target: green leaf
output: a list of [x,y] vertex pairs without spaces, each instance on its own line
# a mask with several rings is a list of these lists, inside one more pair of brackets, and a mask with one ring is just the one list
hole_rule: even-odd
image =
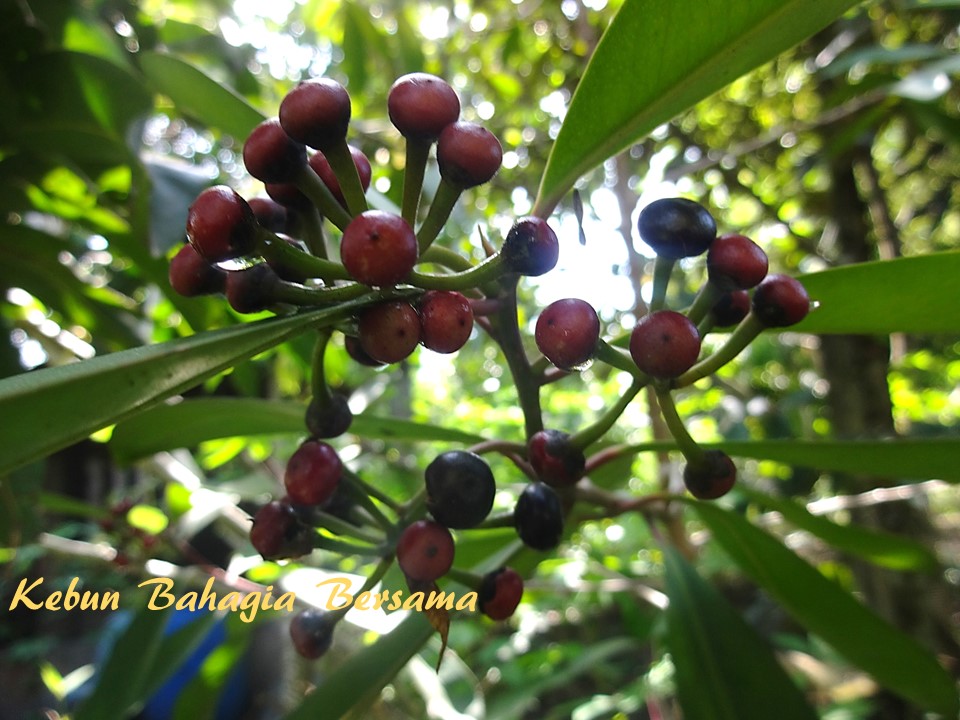
[[819,303],[819,307],[791,329],[800,332],[882,334],[905,332],[917,334],[960,332],[960,305],[956,301],[954,281],[960,274],[960,250],[891,260],[855,264],[799,277],[812,299]]
[[0,439],[0,475],[80,440],[110,424],[119,422],[163,400],[189,388],[245,359],[264,351],[319,323],[336,319],[355,307],[349,303],[333,309],[315,311],[281,319],[269,319],[205,333],[158,345],[142,347],[98,357],[77,363],[25,373],[0,380],[0,417],[17,419],[6,424]]
[[753,526],[739,515],[707,503],[688,501],[732,560],[801,624],[824,640],[850,661],[873,676],[880,684],[925,709],[955,718],[960,707],[955,683],[938,663],[933,655],[913,639],[887,623],[768,534]]
[[740,76],[794,46],[855,5],[858,0],[745,0],[733,3],[722,0],[626,0],[599,43],[575,93],[547,164],[533,213],[547,217],[578,177]]
[[775,497],[741,486],[738,491],[747,495],[753,502],[780,513],[789,523],[818,537],[838,549],[857,556],[877,565],[897,570],[907,570],[935,572],[940,566],[933,552],[921,543],[911,539],[854,525],[841,525],[811,513],[803,505],[787,499]]
[[[230,437],[275,434],[302,434],[306,432],[304,422],[305,405],[298,402],[269,400],[253,398],[204,398],[187,400],[173,405],[160,405],[119,424],[114,430],[109,445],[119,462],[129,462],[160,451],[193,446],[205,441]],[[400,440],[472,443],[481,442],[483,438],[454,429],[386,417],[358,414],[351,425],[350,432],[365,438]]]
[[666,592],[670,601],[666,611],[668,645],[676,671],[677,695],[687,720],[739,720],[752,717],[785,720],[816,720],[817,716],[778,662],[767,643],[754,631],[711,585],[703,580],[675,548],[667,546],[663,547],[666,576]]
[[255,126],[266,117],[244,100],[240,95],[209,77],[196,67],[176,57],[162,53],[148,51],[140,54],[141,69],[157,90],[170,98],[181,113],[199,120],[207,126],[218,129],[241,140],[246,138]]

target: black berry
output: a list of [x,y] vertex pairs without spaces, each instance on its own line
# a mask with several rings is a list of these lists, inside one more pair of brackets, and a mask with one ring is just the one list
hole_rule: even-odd
[[420,319],[416,311],[410,303],[402,301],[393,301],[376,305],[366,309],[360,314],[358,321],[359,340],[362,348],[370,357],[385,364],[395,363],[408,357],[418,345],[420,332]]
[[504,567],[484,575],[478,593],[478,602],[481,612],[496,621],[505,620],[513,615],[522,597],[524,588],[523,580],[517,572],[509,567]]
[[642,240],[646,243],[660,256],[673,259],[697,256],[706,251],[716,237],[716,223],[708,211],[698,203],[684,198],[668,198],[652,202],[643,209],[638,218],[638,229]]
[[744,289],[753,288],[765,278],[768,268],[768,259],[766,253],[752,240],[740,234],[731,234],[718,237],[711,243],[707,255],[707,267],[710,280],[723,290]]
[[600,334],[600,323],[599,318],[593,306],[583,300],[570,298],[556,301],[547,306],[540,315],[536,323],[535,338],[538,348],[553,364],[562,369],[569,370],[584,366],[594,355]]
[[737,471],[732,459],[725,453],[719,450],[708,450],[703,453],[702,461],[695,463],[689,463],[684,467],[683,477],[684,483],[688,491],[695,497],[699,499],[715,499],[721,497],[731,490],[736,481]]
[[493,475],[485,460],[471,452],[455,450],[443,453],[435,458],[426,468],[425,477],[427,496],[427,508],[436,521],[449,528],[460,529],[472,528],[480,524],[488,515],[493,506],[496,487]]
[[273,501],[263,506],[255,515],[250,535],[251,544],[263,558],[268,560],[300,557],[310,552],[313,548],[314,531],[301,523],[296,512],[288,502]]
[[716,328],[724,328],[739,324],[749,313],[751,305],[751,298],[745,290],[733,290],[723,294],[710,311]]
[[786,327],[797,323],[808,314],[810,306],[809,297],[803,285],[796,279],[785,275],[775,274],[767,277],[755,289],[752,300],[753,313],[765,327]]
[[557,236],[544,219],[533,216],[519,218],[513,225],[508,233],[501,252],[508,270],[528,276],[540,276],[554,268],[559,258],[559,242]]
[[279,121],[286,132],[291,138],[310,147],[323,151],[344,140],[346,136],[351,116],[351,103],[348,91],[339,83],[326,77],[301,82],[286,95],[281,103],[279,111]]
[[641,318],[632,332],[629,347],[631,355],[640,370],[655,378],[673,378],[679,376],[695,364],[700,352],[701,340],[696,327],[685,315],[669,310],[660,310],[649,314]]
[[539,479],[550,486],[557,487],[566,487],[576,483],[582,475],[585,467],[585,457],[583,451],[572,444],[570,434],[554,429],[547,429],[535,433],[528,441],[528,458]]
[[562,504],[556,493],[548,486],[541,482],[534,482],[527,485],[516,503],[514,513],[514,524],[520,539],[528,546],[537,550],[545,551],[555,548],[561,540],[564,522]]
[[431,582],[445,575],[452,566],[454,557],[454,543],[452,535],[447,527],[428,520],[419,520],[408,526],[399,537],[396,549],[396,556],[398,564],[406,576],[414,581]]
[[276,291],[277,285],[280,281],[276,273],[271,266],[266,263],[261,263],[241,270],[231,271],[227,274],[225,290],[227,299],[230,305],[237,313],[254,313],[263,311],[276,303]]
[[212,263],[247,255],[255,246],[257,223],[253,212],[248,203],[232,188],[220,185],[208,188],[201,192],[189,208],[186,226],[186,232],[189,242],[199,254]]
[[455,122],[444,127],[437,140],[437,158],[441,176],[453,185],[463,189],[470,188],[490,181],[500,168],[503,156],[501,144],[494,135],[480,125],[468,122]]
[[187,244],[182,246],[175,256],[171,259],[168,271],[168,276],[171,287],[179,294],[186,297],[219,293],[224,291],[226,278],[226,272],[216,266],[199,254],[192,245]]
[[298,654],[307,659],[314,660],[319,658],[327,652],[331,646],[335,626],[339,616],[317,608],[308,608],[297,613],[290,622],[289,630],[292,642]]
[[418,308],[421,320],[421,333],[420,342],[429,349],[439,353],[452,353],[460,349],[467,341],[472,331],[474,318],[472,307],[464,295],[455,291],[427,291],[421,298],[418,304]]
[[347,432],[352,423],[353,415],[346,398],[339,394],[332,394],[321,402],[315,398],[310,401],[305,416],[305,423],[311,438],[330,438],[337,437]]
[[395,81],[388,94],[387,103],[390,120],[403,136],[428,141],[435,141],[444,128],[457,120],[460,112],[460,101],[452,87],[442,79],[430,74],[417,72],[402,76]]
[[299,447],[290,458],[285,469],[284,482],[290,502],[299,505],[321,505],[331,497],[339,484],[343,470],[342,462],[334,449],[326,443],[316,440],[308,440]]
[[303,144],[292,139],[284,130],[275,117],[262,122],[251,132],[243,146],[243,160],[249,174],[265,183],[292,183],[307,162],[306,150]]
[[417,261],[419,248],[416,236],[410,225],[399,215],[377,210],[369,210],[355,217],[347,226],[343,234],[340,248],[341,262],[354,279],[367,285],[382,286],[394,285],[408,275]]

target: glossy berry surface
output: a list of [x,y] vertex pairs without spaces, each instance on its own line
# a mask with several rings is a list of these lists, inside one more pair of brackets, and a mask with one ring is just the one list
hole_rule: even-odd
[[632,332],[629,347],[631,356],[641,371],[655,378],[673,378],[679,376],[695,364],[700,352],[701,340],[696,327],[685,315],[669,310],[661,310],[648,314],[640,319]]
[[340,245],[341,262],[353,278],[362,283],[375,286],[387,286],[394,285],[408,275],[417,261],[419,248],[416,236],[410,225],[399,215],[377,210],[369,210],[354,218],[345,228]]
[[564,522],[562,505],[558,496],[550,487],[541,482],[534,482],[527,485],[519,497],[514,510],[514,524],[520,538],[527,546],[537,550],[545,551],[555,548],[561,540]]
[[684,467],[683,477],[684,483],[688,491],[695,497],[699,499],[717,499],[730,491],[735,483],[737,475],[737,470],[731,458],[720,450],[706,450],[701,463],[689,463]]
[[652,202],[643,209],[638,218],[638,229],[641,239],[660,256],[673,259],[696,256],[704,253],[715,239],[717,230],[715,221],[708,211],[698,203],[684,198],[667,198]]
[[344,346],[347,353],[355,362],[365,366],[379,368],[386,364],[371,357],[363,348],[359,338],[351,336],[344,336]]
[[358,321],[359,338],[362,349],[372,358],[385,364],[395,363],[409,356],[419,344],[420,326],[419,316],[413,306],[402,300],[379,304],[364,310],[360,315]]
[[519,219],[514,223],[508,233],[501,251],[508,270],[527,276],[541,276],[555,267],[559,257],[559,242],[557,236],[545,220],[534,216],[528,216]]
[[168,270],[168,277],[171,287],[180,295],[188,297],[218,293],[223,292],[225,287],[226,273],[199,254],[191,244],[184,244],[170,262]]
[[454,540],[447,527],[428,520],[419,520],[408,526],[399,537],[396,549],[397,562],[406,576],[415,581],[424,582],[431,582],[445,575],[452,566],[454,558]]
[[418,72],[402,76],[395,81],[387,96],[388,113],[391,121],[404,137],[427,141],[435,141],[445,127],[458,120],[460,112],[460,101],[455,91],[447,82],[431,74]]
[[276,302],[276,289],[279,279],[272,267],[265,263],[261,263],[242,270],[230,271],[227,275],[225,290],[227,299],[231,307],[238,313],[256,313],[267,309]]
[[474,319],[472,307],[464,295],[455,291],[442,291],[433,290],[425,292],[417,305],[421,320],[421,333],[420,342],[427,348],[436,352],[446,354],[456,352],[467,342],[472,331]]
[[809,297],[803,285],[796,279],[786,275],[777,274],[766,277],[755,289],[752,300],[752,309],[754,314],[765,327],[786,327],[797,323],[808,314],[810,307]]
[[242,256],[252,251],[255,245],[257,226],[255,215],[246,200],[230,187],[220,185],[205,189],[197,197],[188,210],[186,229],[187,238],[196,251],[210,262],[217,262]]
[[285,469],[284,482],[290,502],[299,505],[321,505],[333,495],[342,477],[343,465],[335,449],[326,443],[318,440],[308,440],[300,445],[290,458]]
[[[325,155],[318,151],[310,157],[308,163],[342,206],[346,208],[347,204],[338,179]],[[372,176],[372,168],[369,160],[365,154],[358,148],[351,146],[349,149],[352,157],[364,192],[369,188]]]
[[427,509],[438,523],[450,528],[463,529],[475,527],[485,520],[493,506],[496,487],[492,472],[483,458],[471,452],[455,450],[443,453],[435,458],[425,469],[425,483],[427,494]]
[[580,299],[570,298],[553,302],[544,309],[538,318],[535,329],[535,341],[541,352],[557,367],[566,370],[576,369],[586,364],[594,355],[600,334],[600,323],[598,315],[592,305]]
[[251,543],[256,551],[266,560],[299,557],[308,553],[313,549],[313,531],[300,522],[295,511],[289,503],[280,501],[273,501],[263,506],[255,515],[250,535]]
[[585,463],[584,452],[572,444],[569,433],[554,429],[546,429],[538,432],[531,436],[527,444],[528,458],[539,479],[552,487],[565,487],[575,484],[583,474]]
[[250,134],[244,144],[242,153],[244,164],[249,174],[265,183],[284,183],[293,182],[307,162],[306,150],[303,144],[294,140],[285,132],[276,118],[271,118],[260,123]]
[[332,394],[321,403],[315,397],[310,401],[305,416],[305,423],[311,438],[329,438],[338,437],[346,432],[352,424],[353,414],[345,397],[338,394]]
[[351,116],[351,102],[348,92],[339,82],[326,78],[318,78],[301,82],[288,93],[281,102],[279,112],[279,122],[290,137],[299,142],[316,149],[323,151],[345,140]]
[[481,612],[496,621],[506,620],[513,615],[522,598],[524,587],[523,579],[516,571],[509,567],[504,567],[483,576],[480,588],[478,592],[478,602]]
[[501,144],[494,135],[480,125],[468,122],[456,122],[446,126],[439,135],[437,142],[437,159],[442,177],[455,186],[464,189],[484,184],[493,178],[501,166],[503,154]]
[[739,324],[749,313],[751,305],[751,298],[745,290],[734,290],[723,294],[713,307],[710,312],[716,327],[721,328],[729,327]]
[[754,242],[745,236],[737,234],[728,234],[716,238],[711,244],[707,253],[707,268],[710,281],[725,290],[752,288],[759,284],[768,272],[768,259],[766,253]]
[[314,207],[312,201],[303,193],[299,189],[296,184],[289,182],[267,182],[265,185],[265,191],[270,198],[282,206],[292,211],[307,211]]
[[314,660],[319,658],[327,652],[331,646],[337,616],[317,608],[308,608],[297,613],[291,620],[289,627],[290,636],[294,647],[298,654],[307,659]]

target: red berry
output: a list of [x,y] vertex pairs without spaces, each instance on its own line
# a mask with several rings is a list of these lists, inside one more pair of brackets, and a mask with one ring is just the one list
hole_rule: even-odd
[[395,81],[388,94],[388,113],[392,122],[403,136],[428,141],[435,141],[446,126],[457,121],[460,111],[460,101],[452,87],[442,79],[430,74],[419,72],[402,76]]
[[[318,151],[310,157],[308,163],[343,207],[348,207],[338,179],[325,155]],[[369,160],[363,152],[357,148],[350,146],[350,151],[364,191],[369,188],[372,176],[372,169]]]
[[256,219],[261,226],[275,233],[284,233],[289,232],[291,219],[290,214],[285,206],[274,199],[258,197],[248,201]]
[[303,193],[299,189],[297,185],[292,182],[267,182],[265,185],[265,190],[269,197],[282,206],[293,211],[306,211],[313,207],[312,201]]
[[768,268],[768,259],[765,252],[749,238],[738,234],[731,234],[718,237],[711,243],[707,255],[707,267],[710,280],[723,289],[745,289],[754,287],[765,278]]
[[260,123],[249,135],[243,147],[243,160],[249,174],[265,183],[292,183],[307,162],[306,151],[303,144],[293,139],[285,132],[279,121],[274,117]]
[[701,340],[696,327],[685,315],[669,310],[660,310],[642,317],[633,330],[629,347],[631,355],[641,371],[655,378],[673,378],[679,376],[695,364],[700,352]]
[[415,309],[406,301],[393,301],[376,305],[366,309],[360,315],[358,321],[359,340],[362,348],[370,357],[385,364],[395,363],[408,357],[418,345],[420,333],[420,319]]
[[520,538],[527,546],[537,550],[545,551],[555,548],[560,542],[563,532],[564,520],[562,504],[556,492],[542,482],[535,482],[527,485],[519,497],[514,510],[514,525]]
[[585,463],[585,457],[583,451],[573,445],[569,434],[555,429],[547,429],[535,433],[528,442],[528,458],[539,479],[550,486],[557,487],[565,487],[575,484],[583,474]]
[[467,341],[473,328],[473,310],[467,298],[457,291],[427,291],[421,298],[418,305],[421,321],[421,343],[430,350],[446,354],[459,350]]
[[593,306],[583,300],[570,298],[553,302],[544,309],[536,323],[535,338],[538,348],[553,364],[562,369],[569,370],[584,366],[594,356],[600,333],[600,323],[599,318]]
[[495,481],[489,466],[483,458],[471,452],[455,450],[443,453],[435,458],[425,470],[425,483],[427,494],[427,508],[436,521],[449,528],[462,529],[475,527],[485,520],[493,506],[496,489]]
[[775,274],[767,277],[755,289],[752,300],[753,313],[765,327],[786,327],[797,323],[808,314],[810,305],[809,297],[803,285],[796,279],[785,275]]
[[199,254],[211,262],[217,262],[242,256],[252,251],[255,245],[257,229],[256,218],[248,203],[232,188],[221,185],[208,188],[201,192],[189,208],[186,229],[187,238]]
[[309,608],[301,611],[291,619],[289,630],[294,649],[303,657],[312,660],[318,659],[328,651],[332,643],[333,632],[339,616],[316,608]]
[[734,290],[723,294],[710,311],[716,327],[722,328],[737,325],[746,317],[750,310],[751,302],[749,294],[744,290]]
[[438,523],[426,520],[420,520],[408,526],[403,532],[397,542],[396,553],[397,562],[406,576],[415,581],[431,582],[445,575],[452,566],[454,557],[454,541],[449,529]]
[[382,286],[394,285],[408,275],[416,263],[419,250],[417,238],[411,226],[399,215],[377,210],[369,210],[355,217],[345,228],[340,245],[341,262],[354,279],[367,285]]
[[484,575],[481,584],[478,594],[478,601],[481,612],[496,621],[505,620],[513,615],[522,597],[524,588],[523,579],[516,571],[508,567],[504,567]]
[[171,287],[179,294],[186,297],[219,293],[224,291],[226,276],[226,272],[216,266],[200,255],[192,245],[185,244],[170,261],[168,276]]
[[301,82],[286,95],[282,101],[279,110],[279,120],[283,128],[292,139],[311,147],[323,151],[344,140],[346,136],[351,116],[351,102],[348,92],[339,82],[326,78],[318,78]]
[[343,470],[342,462],[334,449],[326,443],[316,440],[308,440],[299,447],[290,458],[285,470],[284,483],[291,502],[298,505],[321,505],[331,497],[339,484]]
[[464,189],[483,184],[492,179],[499,169],[502,161],[502,148],[496,137],[480,125],[462,121],[449,124],[440,133],[437,143],[437,158],[441,176],[454,185]]
[[276,273],[271,266],[265,263],[260,263],[245,269],[228,272],[225,289],[227,299],[231,307],[238,313],[254,313],[263,311],[276,303],[276,289],[279,279]]
[[708,211],[698,203],[684,198],[667,198],[652,202],[643,209],[638,218],[638,230],[642,240],[646,243],[660,256],[675,259],[699,255],[706,251],[716,237],[716,223]]
[[265,560],[299,557],[308,553],[313,549],[313,531],[301,523],[293,507],[288,502],[272,501],[261,508],[254,517],[250,537],[251,543]]
[[721,497],[731,490],[736,481],[737,471],[732,459],[725,453],[719,450],[708,450],[704,452],[702,461],[698,463],[689,463],[685,466],[683,474],[684,483],[689,492],[698,499],[715,499]]
[[542,275],[554,268],[559,258],[559,242],[557,236],[545,220],[534,216],[519,218],[513,225],[508,233],[501,252],[508,270],[528,276],[537,276]]

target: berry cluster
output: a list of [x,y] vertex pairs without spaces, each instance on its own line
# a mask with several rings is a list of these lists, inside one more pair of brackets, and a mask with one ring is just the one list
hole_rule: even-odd
[[[475,590],[480,610],[494,621],[510,618],[522,600],[523,578],[509,566],[478,573],[455,568],[455,534],[512,525],[522,546],[542,553],[560,545],[571,508],[588,498],[582,479],[612,455],[608,451],[587,455],[642,387],[653,385],[666,421],[687,461],[683,480],[697,498],[718,498],[733,486],[737,470],[724,452],[700,449],[685,430],[674,408],[671,392],[709,374],[736,355],[762,328],[789,325],[801,319],[810,305],[801,284],[783,275],[767,276],[767,256],[751,240],[739,235],[717,236],[714,218],[699,204],[679,198],[654,202],[639,215],[639,234],[657,252],[653,303],[626,339],[605,341],[596,309],[578,298],[563,299],[545,307],[536,322],[535,341],[545,360],[530,361],[519,332],[516,291],[520,276],[540,276],[557,265],[558,237],[542,217],[517,218],[498,251],[484,241],[485,259],[476,263],[439,242],[446,221],[464,191],[492,180],[501,165],[502,149],[496,138],[482,126],[461,120],[458,95],[444,80],[421,72],[398,78],[387,96],[388,116],[404,140],[406,157],[400,213],[368,207],[366,194],[373,172],[366,155],[347,143],[351,118],[351,97],[339,83],[324,77],[299,83],[282,101],[277,115],[254,128],[242,149],[247,171],[263,183],[267,196],[247,200],[227,186],[204,190],[189,208],[186,243],[170,262],[172,288],[186,296],[223,293],[235,312],[290,311],[319,306],[333,308],[330,323],[318,329],[304,426],[307,436],[285,464],[284,494],[261,507],[254,515],[250,543],[265,560],[300,558],[319,550],[380,560],[364,589],[371,589],[395,561],[412,591],[432,590],[443,577]],[[346,399],[327,386],[324,356],[335,331],[344,334],[344,349],[360,365],[376,367],[402,362],[420,345],[439,353],[455,353],[468,341],[477,325],[503,350],[516,385],[526,424],[523,442],[492,440],[473,447],[440,453],[424,469],[422,490],[399,502],[351,471],[328,441],[347,433],[354,418]],[[635,378],[630,390],[594,424],[573,434],[543,426],[539,388],[596,360],[626,371]],[[683,313],[662,307],[674,261],[707,252],[708,280],[696,301]],[[333,630],[345,611],[308,610],[297,615],[290,627],[294,647],[305,657],[318,658],[331,646]],[[500,452],[528,477],[509,512],[493,515],[498,486],[484,453]],[[701,338],[712,329],[736,324],[738,328],[715,354],[702,358]],[[421,209],[424,173],[432,154],[441,178],[428,207]]]

